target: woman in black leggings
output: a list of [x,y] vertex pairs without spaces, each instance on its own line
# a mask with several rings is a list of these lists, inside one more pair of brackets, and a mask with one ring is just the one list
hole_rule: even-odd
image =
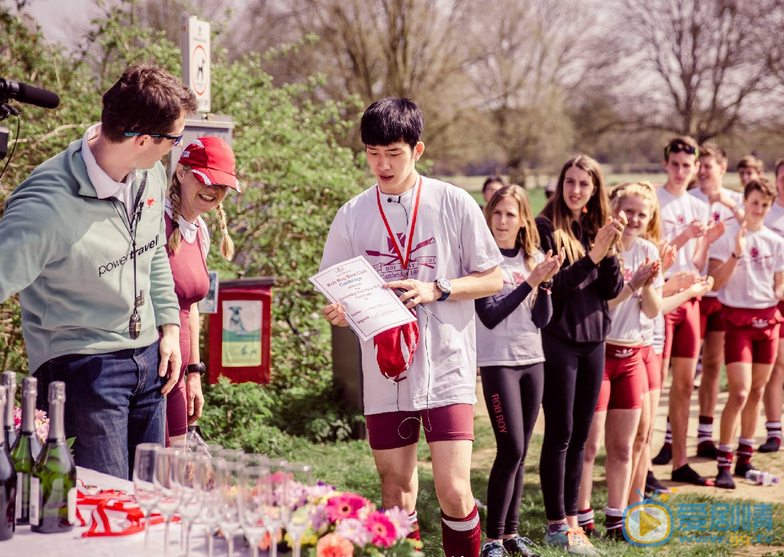
[[490,200],[485,210],[486,220],[504,257],[501,267],[504,280],[503,288],[498,295],[476,300],[477,322],[477,362],[480,367],[484,396],[490,416],[497,444],[497,452],[488,483],[488,511],[486,525],[487,540],[482,548],[481,557],[500,557],[509,553],[530,557],[529,540],[518,535],[518,519],[523,486],[524,464],[529,442],[542,399],[544,357],[539,329],[548,323],[552,312],[549,282],[560,266],[561,258],[543,254],[539,248],[539,238],[526,194],[520,186],[506,186],[497,191]]
[[543,400],[545,431],[540,464],[540,475],[548,523],[545,539],[547,543],[581,555],[599,555],[577,523],[577,504],[584,452],[603,377],[605,340],[610,328],[608,301],[617,297],[623,287],[620,265],[615,253],[615,247],[625,226],[624,216],[613,219],[598,163],[584,154],[568,161],[562,168],[555,192],[536,221],[543,250],[565,251],[566,258],[560,271],[555,275],[552,289],[553,317],[541,333],[545,359],[545,376]]

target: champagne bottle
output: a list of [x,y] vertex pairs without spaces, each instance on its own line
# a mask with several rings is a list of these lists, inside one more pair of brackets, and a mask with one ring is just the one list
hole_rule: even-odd
[[30,522],[32,531],[42,533],[57,533],[70,531],[76,519],[76,467],[66,441],[64,424],[65,390],[65,382],[55,381],[49,385],[49,433],[45,444],[33,469],[30,485]]
[[16,525],[29,524],[30,474],[41,449],[40,444],[35,428],[35,405],[37,393],[37,381],[35,377],[28,376],[24,378],[22,385],[22,419],[19,436],[11,454],[12,460],[17,474],[16,511]]
[[[14,518],[15,510],[16,485],[17,481],[15,472],[5,440],[5,429],[0,427],[0,541],[11,539],[13,537],[15,529],[15,522]],[[7,401],[7,390],[5,386],[0,386],[0,416],[4,415],[4,410],[7,404],[14,405],[13,401]]]
[[16,399],[17,383],[16,372],[12,371],[3,371],[0,381],[0,385],[7,387],[6,408],[3,417],[3,423],[5,430],[5,440],[9,453],[13,449],[17,436],[14,417],[14,412]]

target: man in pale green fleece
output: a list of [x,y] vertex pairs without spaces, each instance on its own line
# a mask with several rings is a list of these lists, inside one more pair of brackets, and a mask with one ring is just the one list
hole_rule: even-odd
[[38,167],[8,198],[0,225],[0,302],[19,292],[30,371],[39,379],[38,407],[46,409],[48,385],[53,381],[65,381],[67,392],[65,415],[66,436],[76,438],[73,448],[76,464],[126,479],[131,477],[135,448],[139,443],[164,441],[165,395],[177,382],[180,368],[178,304],[166,251],[163,211],[167,178],[160,159],[181,141],[186,117],[197,110],[195,95],[176,78],[156,68],[136,65],[128,70],[104,95],[101,120],[64,151]]

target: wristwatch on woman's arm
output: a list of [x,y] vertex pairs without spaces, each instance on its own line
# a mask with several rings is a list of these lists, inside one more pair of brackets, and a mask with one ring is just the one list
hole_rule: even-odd
[[196,364],[188,364],[186,371],[186,375],[191,375],[189,374],[198,373],[201,377],[205,374],[207,370],[206,366],[204,362],[200,362]]

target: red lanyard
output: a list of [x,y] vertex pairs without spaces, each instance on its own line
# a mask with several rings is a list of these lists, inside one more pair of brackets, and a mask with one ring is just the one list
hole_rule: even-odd
[[392,239],[394,248],[401,263],[404,269],[407,270],[410,257],[418,211],[422,185],[422,177],[420,176],[418,181],[416,198],[413,213],[411,225],[407,240],[407,245],[405,259],[399,246],[398,241],[389,224],[383,209],[380,197],[380,186],[377,186],[377,201],[379,210],[390,238]]

